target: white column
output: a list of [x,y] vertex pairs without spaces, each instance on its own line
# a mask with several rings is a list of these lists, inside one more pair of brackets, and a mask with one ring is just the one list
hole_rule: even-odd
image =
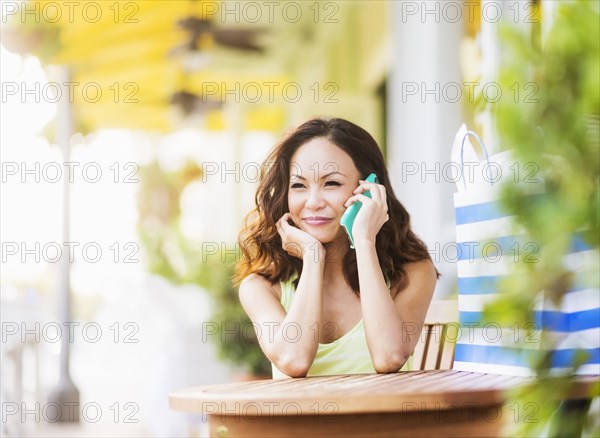
[[[70,345],[68,336],[63,336],[61,340],[60,363],[60,373],[58,383],[49,395],[49,403],[56,403],[60,406],[75,406],[74,410],[66,409],[61,409],[58,422],[78,423],[80,419],[79,414],[79,391],[71,379],[69,363],[70,359]],[[70,162],[70,141],[73,134],[72,106],[68,99],[69,93],[63,86],[62,95],[58,105],[57,120],[57,143],[62,149],[64,162]],[[70,275],[71,262],[67,257],[61,260],[58,312],[58,318],[63,324],[71,321],[71,298]],[[70,242],[70,176],[65,176],[63,186],[63,242]],[[69,69],[65,67],[59,67],[58,72],[60,79],[56,82],[64,84],[70,83],[71,77]]]
[[[455,23],[453,11],[444,8],[444,2],[423,2],[399,1],[392,3],[393,63],[389,81],[388,162],[393,186],[397,196],[411,214],[413,230],[426,242],[438,270],[443,274],[436,287],[436,297],[442,297],[450,293],[456,282],[456,266],[452,261],[444,260],[441,250],[444,246],[455,241],[453,201],[452,195],[456,187],[449,178],[444,178],[444,168],[449,162],[453,138],[462,121],[461,100],[454,102],[457,86],[461,88],[462,81],[459,69],[459,44],[463,32],[466,10],[462,10],[462,19]],[[418,13],[414,14],[414,7],[418,7]],[[419,91],[412,95],[415,87]]]
[[542,13],[541,17],[542,33],[542,42],[544,43],[553,25],[556,15],[558,4],[558,2],[551,0],[542,0],[541,3]]

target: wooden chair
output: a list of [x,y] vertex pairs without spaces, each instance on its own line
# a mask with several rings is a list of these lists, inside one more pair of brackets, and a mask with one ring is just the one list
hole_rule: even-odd
[[415,370],[452,369],[454,358],[455,343],[458,333],[458,304],[457,300],[434,300],[431,303],[426,316],[421,336],[411,358],[410,369]]

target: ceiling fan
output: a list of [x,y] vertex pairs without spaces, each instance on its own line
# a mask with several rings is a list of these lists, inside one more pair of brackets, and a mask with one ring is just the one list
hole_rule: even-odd
[[246,52],[263,53],[265,48],[257,43],[255,40],[257,36],[267,30],[263,28],[249,29],[228,29],[216,27],[212,21],[193,16],[177,20],[177,25],[185,30],[189,33],[189,40],[181,46],[175,48],[173,52],[178,52],[184,50],[188,52],[200,52],[205,50],[204,44],[205,38],[209,38],[217,44],[229,48]]

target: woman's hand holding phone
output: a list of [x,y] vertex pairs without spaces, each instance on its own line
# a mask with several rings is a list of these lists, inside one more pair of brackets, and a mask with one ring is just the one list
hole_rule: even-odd
[[[354,195],[347,200],[344,206],[348,208],[355,202],[360,201],[362,205],[355,218],[352,228],[352,233],[355,247],[364,242],[375,244],[376,236],[385,222],[389,221],[386,191],[383,185],[363,180],[359,180],[359,187],[354,190]],[[365,196],[364,191],[369,191],[370,197]]]
[[[293,221],[290,212],[284,214],[276,224],[277,231],[281,237],[283,249],[289,254],[300,259],[304,259],[307,254],[312,254],[324,257],[325,253],[325,249],[321,243],[315,238],[306,232],[297,227],[290,224],[289,221]],[[318,260],[316,256],[314,260]]]

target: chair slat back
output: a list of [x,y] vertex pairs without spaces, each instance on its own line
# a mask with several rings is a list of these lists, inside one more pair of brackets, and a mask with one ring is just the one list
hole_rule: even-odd
[[458,328],[458,304],[456,300],[435,300],[431,302],[423,327],[421,336],[413,354],[411,365],[411,369],[416,370],[447,369],[452,369],[454,358],[454,351]]

